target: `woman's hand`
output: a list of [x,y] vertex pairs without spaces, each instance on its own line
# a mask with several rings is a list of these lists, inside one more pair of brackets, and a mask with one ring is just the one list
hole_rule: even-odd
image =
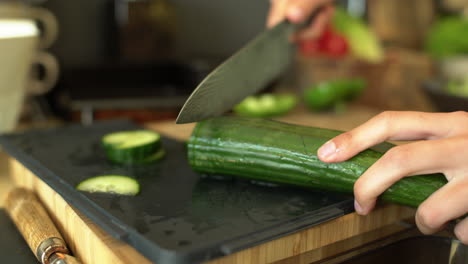
[[296,39],[306,39],[319,37],[322,33],[326,25],[332,17],[333,9],[331,4],[332,0],[270,0],[271,6],[267,21],[267,26],[272,27],[287,18],[291,23],[299,23],[304,22],[317,8],[323,8],[312,22],[311,25],[297,34]]
[[[415,175],[443,172],[448,181],[446,185],[434,193],[419,206],[416,215],[416,222],[420,231],[426,234],[432,234],[441,229],[448,221],[462,217],[468,212],[468,112],[440,113],[404,112],[383,112],[355,129],[337,136],[322,146],[318,151],[319,158],[325,162],[341,162],[372,146],[387,140],[421,140],[407,144],[399,145],[389,150],[358,179],[354,185],[355,203],[355,208],[358,214],[366,215],[374,208],[377,197],[393,184],[404,177]],[[454,231],[456,235],[464,244],[468,244],[468,217],[457,224]]]

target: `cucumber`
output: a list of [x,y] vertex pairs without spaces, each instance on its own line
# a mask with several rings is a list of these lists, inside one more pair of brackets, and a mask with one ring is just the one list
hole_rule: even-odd
[[102,139],[102,144],[106,152],[106,156],[111,162],[121,164],[138,164],[158,160],[153,157],[163,158],[162,156],[161,137],[157,132],[146,130],[136,130],[132,131],[126,131],[116,132],[105,135]]
[[[306,188],[320,189],[348,193],[352,193],[354,182],[375,162],[382,156],[383,152],[372,149],[366,150],[347,161],[339,163],[325,163],[319,160],[316,153],[321,145],[343,132],[326,129],[293,125],[264,119],[236,117],[222,117],[198,122],[188,143],[188,157],[191,167],[196,171],[212,174],[218,174],[235,176],[252,180],[291,185]],[[435,174],[408,177],[401,180],[388,189],[381,197],[384,200],[412,207],[416,207],[430,195],[447,182],[443,174]]]
[[98,176],[91,178],[85,180],[78,184],[76,188],[77,190],[94,193],[95,192],[108,193],[112,193],[122,195],[135,195],[139,193],[140,187],[139,183],[134,179],[130,177],[126,176],[118,175],[105,175],[101,176]]
[[140,164],[150,163],[162,159],[165,155],[166,154],[164,149],[161,149],[151,155],[146,157],[145,159],[141,160]]

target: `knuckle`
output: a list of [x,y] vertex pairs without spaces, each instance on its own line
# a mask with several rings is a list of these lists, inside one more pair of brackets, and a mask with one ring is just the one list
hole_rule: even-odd
[[385,111],[383,112],[382,112],[375,117],[375,121],[381,126],[383,126],[384,129],[386,129],[390,128],[392,122],[398,114],[398,112],[392,111]]
[[423,229],[433,230],[437,230],[441,225],[442,224],[437,221],[437,216],[436,218],[437,213],[432,210],[428,207],[423,204],[418,209],[416,213],[416,217],[418,220],[419,224],[423,226],[425,228]]
[[367,185],[365,181],[366,180],[358,179],[355,183],[353,187],[353,191],[354,193],[355,199],[359,201],[365,201],[369,199],[368,194],[369,194]]
[[464,111],[454,111],[456,112],[451,112],[450,115],[454,117],[456,119],[468,120],[468,112]]
[[393,119],[397,113],[398,112],[392,111],[385,111],[381,112],[381,113],[377,115],[377,118],[382,121],[387,121]]
[[334,140],[335,142],[338,146],[346,144],[347,145],[348,145],[352,142],[353,138],[353,135],[351,131],[349,131],[340,135]]
[[468,232],[466,232],[467,230],[460,227],[460,225],[461,224],[457,225],[454,231],[455,235],[463,244],[468,245]]
[[381,161],[383,164],[389,166],[399,165],[402,166],[398,168],[403,169],[405,167],[400,165],[403,165],[408,159],[410,150],[405,146],[398,146],[390,149],[382,156]]
[[[457,147],[467,148],[468,146],[468,130],[467,128],[465,132],[465,134],[463,134],[455,139],[457,144]],[[468,128],[468,124],[467,127]]]
[[455,131],[460,131],[466,133],[468,133],[468,112],[464,111],[455,111],[448,114],[452,117],[453,123],[457,124],[456,128],[458,129]]

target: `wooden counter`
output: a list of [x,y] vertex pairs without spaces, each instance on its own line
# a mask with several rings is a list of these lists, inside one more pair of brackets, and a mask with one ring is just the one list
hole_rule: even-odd
[[[405,229],[405,225],[398,225],[399,221],[413,217],[414,210],[393,205],[388,205],[377,208],[369,215],[364,217],[353,213],[317,226],[247,249],[225,257],[210,261],[209,264],[229,264],[240,263],[244,264],[275,263],[309,263],[333,255],[398,231]],[[3,154],[0,158],[0,193],[3,197],[6,190],[10,186],[5,177],[8,173],[14,180],[15,184],[32,189],[37,193],[70,246],[75,255],[85,263],[151,263],[131,247],[109,236],[85,217],[71,207],[56,193],[51,188],[18,162],[8,158]],[[344,114],[312,114],[300,111],[281,119],[285,121],[298,124],[348,130],[372,117],[377,112],[364,108],[358,108],[354,107]],[[149,128],[156,130],[167,136],[179,139],[188,139],[194,124],[182,125],[176,125],[171,121],[147,124]]]

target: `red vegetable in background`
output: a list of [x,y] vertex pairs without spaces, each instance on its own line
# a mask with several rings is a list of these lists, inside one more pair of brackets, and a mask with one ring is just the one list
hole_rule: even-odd
[[299,46],[301,53],[306,56],[314,56],[320,54],[335,57],[339,57],[347,55],[349,51],[349,46],[347,41],[345,37],[333,30],[332,26],[327,26],[320,37],[316,39],[312,39],[304,40],[300,41]]
[[299,43],[299,48],[302,54],[306,56],[312,56],[320,54],[320,50],[319,43],[317,39],[313,39],[311,40],[301,40]]

